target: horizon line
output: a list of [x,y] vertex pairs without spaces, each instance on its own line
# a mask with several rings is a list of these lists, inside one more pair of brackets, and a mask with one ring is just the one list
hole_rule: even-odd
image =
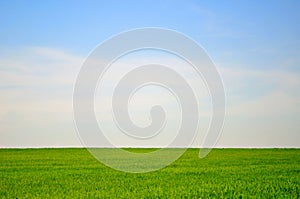
[[141,146],[134,147],[130,146],[112,147],[99,146],[101,147],[95,146],[88,147],[80,146],[29,146],[31,147],[26,146],[22,146],[16,147],[17,146],[10,147],[6,147],[0,146],[0,149],[85,149],[92,148],[115,149],[120,148],[131,149],[129,148],[136,149],[159,149],[164,148],[177,149],[185,149],[183,148],[190,149],[209,149],[207,148],[214,149],[300,149],[300,146],[252,146],[248,147],[242,146],[227,146],[209,147],[165,147],[151,146],[147,147]]

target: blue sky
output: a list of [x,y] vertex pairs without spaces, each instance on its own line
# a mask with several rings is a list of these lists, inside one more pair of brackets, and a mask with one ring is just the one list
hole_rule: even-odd
[[113,35],[129,29],[148,27],[159,27],[173,29],[188,35],[204,47],[218,67],[223,78],[226,89],[228,102],[226,123],[223,134],[218,144],[222,146],[236,147],[241,146],[299,146],[300,135],[300,93],[298,88],[300,84],[300,28],[299,24],[300,14],[300,1],[287,1],[123,1],[87,1],[83,2],[75,1],[0,1],[0,104],[1,108],[0,115],[0,146],[73,146],[79,144],[72,120],[72,88],[82,62],[97,45]]
[[[94,1],[88,1],[84,3],[77,1],[54,1],[48,2],[32,1],[28,2],[16,1],[3,1],[0,3],[1,11],[0,15],[1,21],[1,44],[6,47],[21,46],[40,46],[59,47],[77,53],[85,55],[100,42],[119,32],[134,28],[151,26],[175,29],[188,35],[203,45],[209,50],[221,52],[225,50],[233,52],[261,49],[272,49],[282,52],[281,56],[288,56],[293,50],[298,50],[300,29],[298,24],[299,14],[299,1],[266,1],[262,2],[252,1],[182,1],[164,1],[160,2],[146,1],[132,1],[126,2],[112,1],[108,2]],[[285,53],[280,50],[286,48]]]

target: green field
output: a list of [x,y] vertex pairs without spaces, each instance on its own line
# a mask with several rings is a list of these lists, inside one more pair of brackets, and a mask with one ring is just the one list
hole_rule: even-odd
[[[205,159],[198,159],[198,149],[190,149],[179,159],[167,167],[159,171],[142,174],[134,174],[115,171],[105,166],[94,159],[86,149],[0,149],[0,198],[7,198],[209,198],[300,198],[300,149],[214,149]],[[145,152],[147,149],[134,149],[139,152]]]

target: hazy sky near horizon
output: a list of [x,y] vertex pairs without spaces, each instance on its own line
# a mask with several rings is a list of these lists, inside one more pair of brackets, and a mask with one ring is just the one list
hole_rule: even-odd
[[[224,128],[216,147],[300,147],[300,28],[299,24],[300,14],[300,1],[192,1],[187,1],[86,1],[82,4],[78,1],[0,1],[0,147],[37,147],[80,146],[73,118],[72,103],[72,95],[75,80],[82,64],[91,51],[102,42],[114,35],[130,29],[148,27],[158,27],[172,29],[183,33],[192,38],[204,48],[215,63],[223,79],[226,92],[226,116]],[[201,135],[195,143],[196,147],[201,141]],[[139,115],[132,118],[139,119]]]

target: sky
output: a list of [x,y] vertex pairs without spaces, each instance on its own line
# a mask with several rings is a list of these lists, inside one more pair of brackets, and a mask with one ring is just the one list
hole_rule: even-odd
[[[300,28],[299,24],[300,14],[300,2],[295,0],[279,1],[126,1],[46,1],[12,1],[0,1],[0,147],[70,147],[82,145],[76,131],[73,115],[72,98],[74,85],[81,66],[92,50],[102,42],[116,34],[132,29],[147,27],[157,27],[175,30],[187,35],[203,47],[214,62],[222,77],[226,93],[226,116],[223,131],[216,147],[300,147]],[[199,146],[203,137],[199,136],[193,146]],[[168,94],[164,93],[165,99],[171,100],[166,105],[174,102]],[[132,119],[144,118],[138,112]],[[131,58],[123,59],[124,65],[130,63]],[[166,55],[162,60],[174,60]],[[157,88],[156,93],[163,92]],[[147,123],[141,119],[140,123]],[[102,121],[106,119],[98,117]]]

